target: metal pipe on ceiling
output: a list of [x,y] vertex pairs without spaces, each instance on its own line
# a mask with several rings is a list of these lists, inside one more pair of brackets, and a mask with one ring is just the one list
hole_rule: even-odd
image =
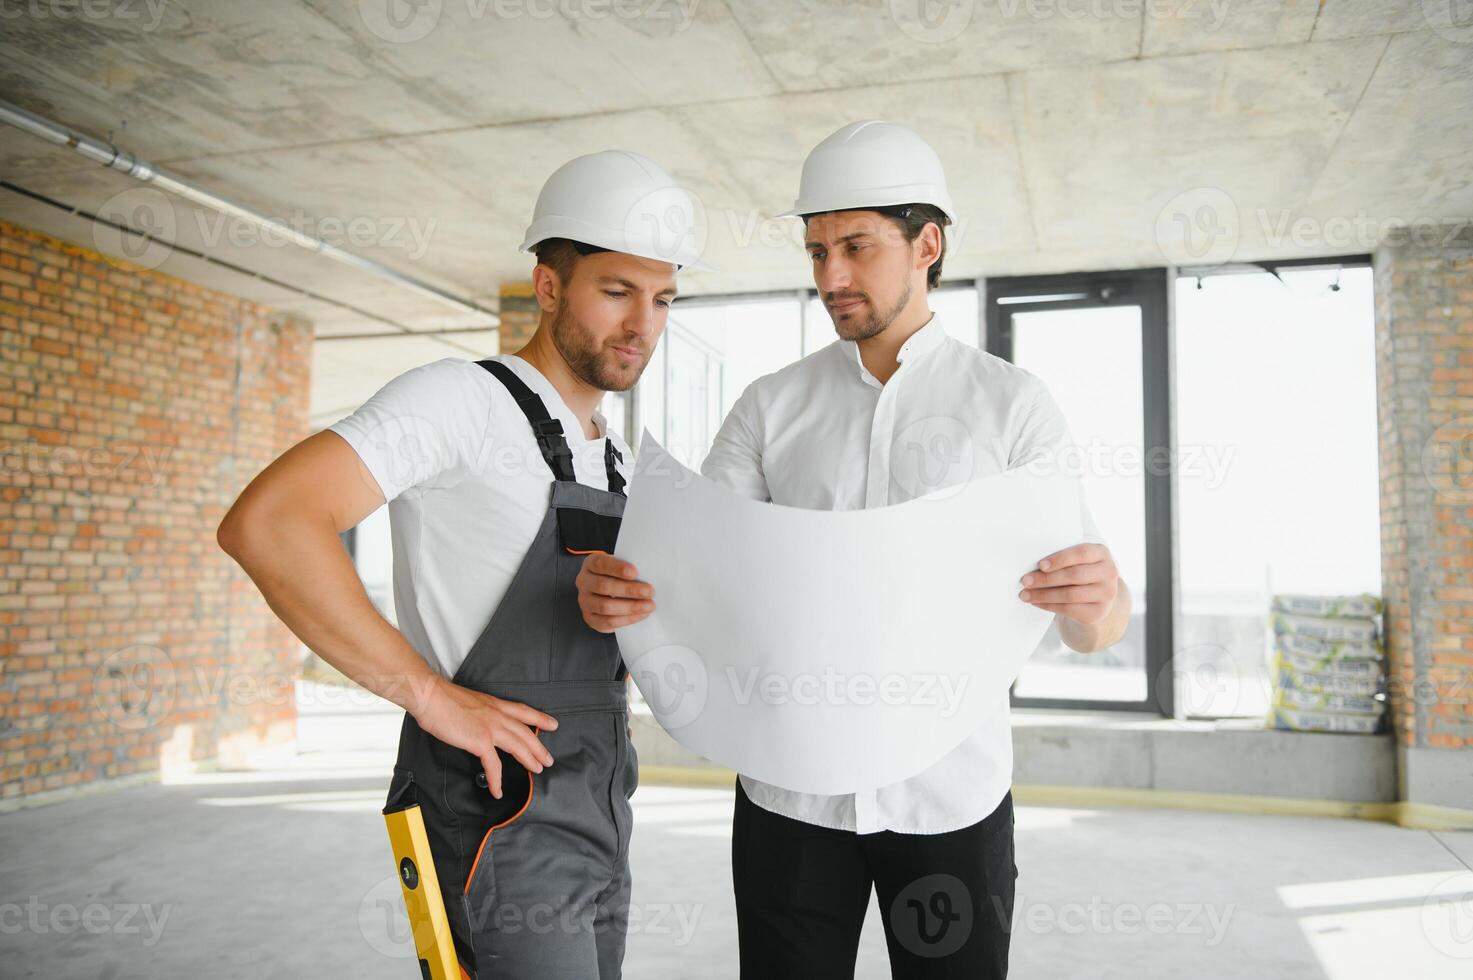
[[4,99],[0,99],[0,121],[56,145],[70,147],[84,157],[107,168],[119,171],[142,182],[157,186],[195,204],[249,222],[283,236],[299,246],[379,278],[407,288],[466,313],[486,317],[499,325],[499,317],[495,312],[426,282],[307,234],[269,216],[206,190],[177,175],[171,174],[117,147],[30,112]]

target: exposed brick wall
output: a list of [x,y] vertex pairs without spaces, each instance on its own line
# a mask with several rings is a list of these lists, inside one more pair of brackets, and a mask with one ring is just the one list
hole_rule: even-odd
[[1429,756],[1473,773],[1473,228],[1464,225],[1421,236],[1421,242],[1382,246],[1375,254],[1383,570],[1395,733],[1404,750],[1463,750],[1459,756]]
[[231,765],[258,751],[290,744],[296,730],[291,681],[296,676],[299,645],[213,538],[219,521],[246,481],[308,431],[311,325],[275,316],[259,306],[0,222],[0,624],[0,798],[20,796],[212,758]]

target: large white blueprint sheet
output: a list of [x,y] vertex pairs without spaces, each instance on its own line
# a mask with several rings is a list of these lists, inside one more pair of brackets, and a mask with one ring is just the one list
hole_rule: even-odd
[[746,775],[787,789],[820,794],[848,793],[888,785],[926,770],[979,726],[985,711],[994,710],[1053,617],[1019,599],[1020,580],[1042,557],[1081,541],[1080,490],[1077,477],[1013,470],[903,503],[869,510],[823,511],[794,508],[744,498],[681,465],[646,431],[615,551],[655,587],[653,615],[616,633],[625,662],[659,723],[686,748]]

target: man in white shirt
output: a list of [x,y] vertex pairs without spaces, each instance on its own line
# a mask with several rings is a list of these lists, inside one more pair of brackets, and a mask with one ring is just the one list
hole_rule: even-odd
[[[1043,382],[1019,367],[951,339],[928,308],[927,291],[939,283],[945,243],[942,227],[955,219],[938,156],[916,133],[885,122],[847,125],[818,145],[806,160],[794,215],[803,217],[815,284],[840,340],[746,388],[723,424],[702,467],[703,474],[753,498],[821,510],[883,506],[1057,454],[1071,444],[1068,427]],[[868,792],[831,796],[797,793],[739,776],[732,853],[743,977],[852,978],[860,930],[872,886],[878,894],[894,976],[912,977],[1005,977],[1016,872],[1010,787],[1012,758],[1007,691],[999,691],[996,709],[973,735],[931,768],[909,779]],[[1061,639],[1078,652],[1098,650],[1119,641],[1129,620],[1129,595],[1086,509],[1084,543],[1042,558],[1020,584],[1019,599],[1055,613]],[[653,608],[653,586],[633,580],[630,566],[611,556],[590,556],[580,577],[580,605],[594,629],[611,630],[646,617]]]
[[[583,624],[572,583],[587,552],[612,547],[623,510],[629,451],[596,408],[605,392],[627,390],[636,382],[663,332],[679,266],[694,264],[691,200],[657,164],[637,153],[607,151],[572,159],[544,184],[522,250],[537,253],[532,283],[542,312],[537,332],[520,352],[478,361],[444,358],[395,377],[351,415],[286,452],[249,485],[219,527],[219,544],[245,568],[279,616],[307,645],[352,680],[407,709],[384,813],[420,809],[462,977],[535,977],[547,980],[609,980],[620,977],[632,890],[628,856],[638,764],[628,730],[627,678],[615,641]],[[375,612],[337,536],[387,501],[390,507],[396,607],[401,633]],[[424,880],[410,864],[405,887]]]

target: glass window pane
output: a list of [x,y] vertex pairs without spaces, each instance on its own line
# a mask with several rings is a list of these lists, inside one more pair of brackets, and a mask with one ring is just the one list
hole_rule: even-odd
[[933,291],[929,297],[929,307],[938,317],[949,335],[973,347],[982,348],[978,306],[978,294],[973,285],[960,287],[946,287]]
[[675,457],[689,465],[696,465],[698,458],[703,457],[717,423],[710,416],[709,380],[711,376],[708,362],[714,359],[713,353],[700,344],[683,329],[668,329],[664,338],[668,368],[666,382],[666,438],[663,443]]
[[649,428],[681,461],[698,468],[727,413],[749,383],[796,360],[801,355],[800,306],[797,297],[763,297],[725,301],[677,303],[671,313],[667,330],[637,388],[641,425]]
[[1178,698],[1185,713],[1204,716],[1263,715],[1268,703],[1268,608],[1273,592],[1331,594],[1381,591],[1373,278],[1369,267],[1342,270],[1282,271],[1283,283],[1268,273],[1237,275],[1181,279],[1176,283],[1176,376],[1181,627],[1176,656]]
[[628,429],[628,411],[629,397],[627,392],[610,392],[603,397],[600,411],[604,414],[608,431],[618,434],[627,440],[631,438]]
[[721,414],[723,418],[744,389],[753,381],[798,359],[801,355],[798,302],[792,296],[708,303],[676,304],[670,315],[671,322],[701,341],[717,357],[722,368]]
[[1132,595],[1133,616],[1124,638],[1112,647],[1089,654],[1076,653],[1063,644],[1053,626],[1021,672],[1014,690],[1018,697],[1110,701],[1144,701],[1147,695],[1144,618],[1146,589],[1141,316],[1138,306],[1024,312],[1013,317],[1014,363],[1042,378],[1062,411],[1080,454],[1078,458],[1090,511]]
[[636,452],[644,428],[648,430],[663,443],[667,436],[665,422],[666,417],[665,404],[666,345],[662,338],[633,391],[636,408],[635,425],[638,429],[633,446]]
[[803,327],[804,355],[811,354],[834,342],[837,338],[830,315],[819,299],[814,295],[807,300],[805,318]]

